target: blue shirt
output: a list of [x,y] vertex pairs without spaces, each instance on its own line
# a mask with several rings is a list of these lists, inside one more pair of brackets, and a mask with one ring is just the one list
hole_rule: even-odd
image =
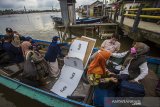
[[23,55],[21,49],[21,48],[13,46],[12,44],[8,42],[4,42],[3,44],[3,48],[8,54],[10,58],[10,61],[13,63],[19,63],[24,61]]
[[56,43],[58,42],[52,42],[48,48],[47,52],[46,53],[44,58],[48,61],[51,62],[55,62],[57,57],[59,56],[57,55],[61,55],[61,50],[58,44]]

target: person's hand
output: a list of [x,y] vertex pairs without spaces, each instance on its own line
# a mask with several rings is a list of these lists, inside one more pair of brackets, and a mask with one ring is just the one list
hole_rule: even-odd
[[111,81],[115,83],[119,82],[118,81],[116,78],[112,77],[111,76],[110,81]]
[[100,81],[100,83],[105,83],[107,81],[103,78],[101,78]]
[[109,76],[112,75],[117,75],[115,73],[108,71],[107,71]]
[[121,66],[121,70],[124,70],[126,68],[123,66]]

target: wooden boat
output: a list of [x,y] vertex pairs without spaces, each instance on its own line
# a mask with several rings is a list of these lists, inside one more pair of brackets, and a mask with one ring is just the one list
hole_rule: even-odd
[[[83,24],[96,23],[100,22],[102,20],[99,18],[84,18],[80,19],[76,19],[76,24]],[[61,17],[57,17],[51,16],[52,20],[57,24],[63,24],[62,18]]]
[[76,20],[76,24],[83,24],[96,23],[101,21],[101,19],[99,18],[84,18],[82,19],[78,19]]
[[[9,65],[2,67],[0,67],[0,84],[5,86],[9,88],[14,90],[14,91],[19,93],[30,98],[38,101],[45,104],[45,105],[49,106],[60,107],[64,106],[65,107],[80,107],[78,106],[87,107],[93,107],[90,105],[86,104],[86,103],[88,100],[87,94],[90,94],[90,87],[85,84],[86,86],[86,88],[82,90],[85,90],[85,97],[83,92],[83,94],[82,95],[79,91],[80,88],[82,84],[83,84],[81,80],[80,82],[77,89],[76,89],[72,95],[73,96],[68,96],[68,98],[64,98],[57,95],[50,91],[51,88],[55,82],[55,79],[51,78],[47,78],[46,81],[51,81],[50,83],[45,86],[44,86],[37,88],[30,86],[21,82],[20,81],[20,74],[21,74],[23,70],[19,68],[20,64],[12,64],[14,65]],[[39,40],[33,40],[43,48],[39,51],[43,54],[46,50],[47,47],[49,46],[50,42]],[[64,53],[67,52],[66,46],[67,47],[68,47],[66,43],[62,44],[60,44],[63,49],[64,49],[63,51]],[[63,63],[63,60],[62,62],[60,58],[59,60]],[[61,66],[64,64],[60,65]],[[78,95],[80,96],[77,96]]]
[[57,24],[63,24],[62,19],[61,17],[55,17],[51,16],[52,20]]
[[[0,84],[5,86],[23,95],[38,101],[45,104],[45,105],[49,106],[62,107],[60,106],[71,107],[75,107],[79,106],[92,107],[92,106],[85,103],[89,103],[93,93],[93,88],[90,87],[90,86],[85,89],[86,91],[87,89],[85,96],[78,96],[77,97],[76,92],[79,92],[79,90],[76,90],[74,94],[73,92],[73,96],[69,96],[68,98],[64,98],[59,96],[55,94],[50,91],[50,87],[53,85],[54,81],[50,84],[47,86],[39,88],[36,88],[25,84],[19,81],[19,75],[22,71],[22,69],[19,69],[19,65],[15,64],[14,65],[10,65],[3,67],[0,68]],[[159,76],[160,70],[160,59],[158,58],[148,57],[147,62],[148,60],[149,66],[149,68],[156,72]],[[39,40],[33,40],[43,48],[39,51],[43,54],[50,43],[50,42]],[[124,59],[112,59],[118,63],[122,63],[120,62]],[[79,89],[80,85],[84,83],[82,82],[81,82],[77,89]],[[98,50],[97,48],[94,48],[94,52]],[[64,44],[62,44],[63,49],[64,47]],[[67,49],[64,49],[66,51],[67,53]],[[52,79],[48,79],[51,80],[52,82]],[[86,83],[85,85],[87,85]],[[66,44],[65,45],[66,47]],[[155,69],[152,69],[153,68]],[[75,100],[72,100],[73,99]]]

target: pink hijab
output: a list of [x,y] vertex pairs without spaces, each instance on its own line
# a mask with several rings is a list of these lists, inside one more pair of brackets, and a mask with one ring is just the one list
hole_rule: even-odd
[[24,56],[24,58],[29,50],[30,45],[31,47],[31,43],[27,41],[24,41],[21,45],[23,56]]

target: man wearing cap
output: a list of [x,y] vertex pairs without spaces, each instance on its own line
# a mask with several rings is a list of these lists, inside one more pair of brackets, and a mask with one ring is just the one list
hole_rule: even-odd
[[20,47],[16,47],[11,43],[12,41],[12,37],[8,35],[5,35],[4,40],[4,42],[2,46],[5,51],[6,51],[9,56],[10,60],[10,63],[20,63],[24,61],[21,48]]
[[52,40],[52,42],[49,46],[44,58],[47,60],[45,61],[48,61],[50,65],[51,69],[51,74],[50,72],[52,78],[53,77],[57,77],[59,75],[60,71],[58,65],[57,58],[59,54],[61,57],[62,53],[61,55],[61,50],[58,44],[59,38],[59,36],[54,36]]
[[19,47],[20,45],[20,34],[19,36],[18,32],[14,31],[10,28],[6,28],[6,35],[7,35],[12,37],[12,43],[15,47]]

